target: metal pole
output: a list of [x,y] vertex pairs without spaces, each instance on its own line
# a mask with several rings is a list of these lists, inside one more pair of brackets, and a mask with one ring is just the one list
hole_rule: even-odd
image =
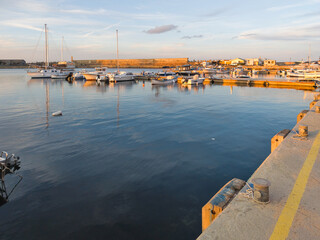
[[63,44],[64,38],[62,35],[61,48],[61,60],[60,60],[62,63],[63,59]]
[[116,34],[117,44],[117,70],[119,74],[119,57],[118,42],[118,30],[116,30]]
[[45,68],[46,70],[49,64],[48,63],[48,45],[47,30],[47,24],[45,24],[45,55],[46,53],[45,60]]

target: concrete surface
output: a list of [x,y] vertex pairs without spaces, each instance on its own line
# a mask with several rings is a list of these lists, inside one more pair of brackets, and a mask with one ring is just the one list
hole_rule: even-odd
[[[217,239],[232,239],[243,240],[256,239],[260,240],[269,239],[320,239],[320,157],[319,153],[320,143],[320,113],[314,113],[314,106],[306,115],[293,129],[298,131],[299,125],[307,125],[309,129],[309,135],[307,140],[300,140],[294,137],[295,133],[291,132],[283,141],[268,157],[263,163],[255,172],[248,181],[258,177],[267,179],[271,182],[270,191],[270,203],[266,204],[260,204],[249,198],[244,194],[240,193],[203,233],[197,238],[200,240]],[[320,102],[315,103],[319,106]]]

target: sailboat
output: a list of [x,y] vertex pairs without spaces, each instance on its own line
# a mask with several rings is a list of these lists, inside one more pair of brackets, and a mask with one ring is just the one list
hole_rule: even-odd
[[60,73],[60,70],[54,69],[49,69],[48,54],[48,38],[47,33],[48,35],[47,28],[47,24],[45,24],[45,64],[44,69],[40,68],[37,72],[27,72],[28,75],[32,78],[51,78],[52,75]]
[[117,72],[112,74],[108,74],[109,81],[112,82],[119,82],[128,81],[132,81],[134,80],[134,76],[133,73],[129,72],[128,73],[124,71],[119,72],[119,59],[118,42],[118,30],[116,30],[117,48]]

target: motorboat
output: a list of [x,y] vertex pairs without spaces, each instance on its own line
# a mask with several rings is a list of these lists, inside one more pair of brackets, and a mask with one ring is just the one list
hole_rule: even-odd
[[167,77],[171,77],[170,76],[174,78],[174,76],[175,78],[177,74],[174,72],[159,72],[155,75],[159,78],[167,79]]
[[116,82],[131,81],[135,80],[135,75],[134,77],[133,73],[129,72],[128,73],[123,71],[122,72],[118,72],[109,74],[107,75],[109,79],[110,82]]
[[107,72],[107,68],[105,67],[100,68],[99,66],[99,68],[95,68],[95,71],[91,72],[87,72],[82,74],[87,81],[96,81],[97,77],[101,75],[105,75],[109,74]]
[[306,69],[308,70],[291,70],[287,71],[287,77],[291,77],[306,78],[320,78],[320,71],[310,70]]
[[237,75],[236,78],[246,79],[251,78],[250,76],[246,75]]
[[52,79],[66,79],[66,77],[70,74],[67,72],[60,72],[60,71],[52,75],[51,76]]
[[155,73],[151,72],[146,72],[144,71],[142,72],[134,77],[136,78],[134,79],[139,80],[149,80],[153,78],[155,78],[156,74],[155,76]]
[[182,80],[182,84],[185,85],[195,85],[202,84],[205,78],[203,78],[201,77],[200,79],[199,75],[195,75],[191,78],[186,78]]
[[177,79],[177,76],[176,76],[170,75],[172,76],[160,77],[152,79],[151,80],[151,84],[154,85],[167,85],[175,83]]

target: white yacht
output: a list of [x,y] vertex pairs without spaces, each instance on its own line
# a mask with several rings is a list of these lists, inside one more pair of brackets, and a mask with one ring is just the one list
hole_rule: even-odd
[[27,74],[32,78],[51,78],[51,76],[56,74],[60,73],[60,71],[55,69],[38,69],[38,71],[36,72],[28,72]]
[[205,78],[199,78],[199,75],[195,75],[191,78],[187,78],[182,81],[182,84],[185,85],[195,85],[202,84]]
[[310,70],[306,69],[308,70],[291,70],[287,71],[287,77],[291,77],[306,78],[320,78],[320,71]]
[[153,79],[151,79],[151,84],[154,85],[167,85],[175,83],[177,79],[177,76],[173,75],[171,75],[164,77],[160,77]]
[[100,75],[105,75],[109,74],[107,72],[107,68],[105,67],[101,67],[103,68],[95,68],[95,71],[91,72],[83,73],[82,74],[88,82],[89,81],[96,81],[97,77],[102,76]]
[[135,80],[134,77],[136,77],[132,74],[134,73],[128,72],[128,73],[123,71],[121,72],[114,73],[112,74],[108,74],[109,81],[112,82],[116,82],[131,81]]
[[48,54],[48,46],[47,41],[48,43],[47,36],[47,26],[45,23],[45,65],[43,70],[43,68],[39,68],[36,72],[32,71],[28,71],[27,74],[32,78],[51,78],[51,76],[55,74],[60,73],[60,70],[53,69],[49,69]]

